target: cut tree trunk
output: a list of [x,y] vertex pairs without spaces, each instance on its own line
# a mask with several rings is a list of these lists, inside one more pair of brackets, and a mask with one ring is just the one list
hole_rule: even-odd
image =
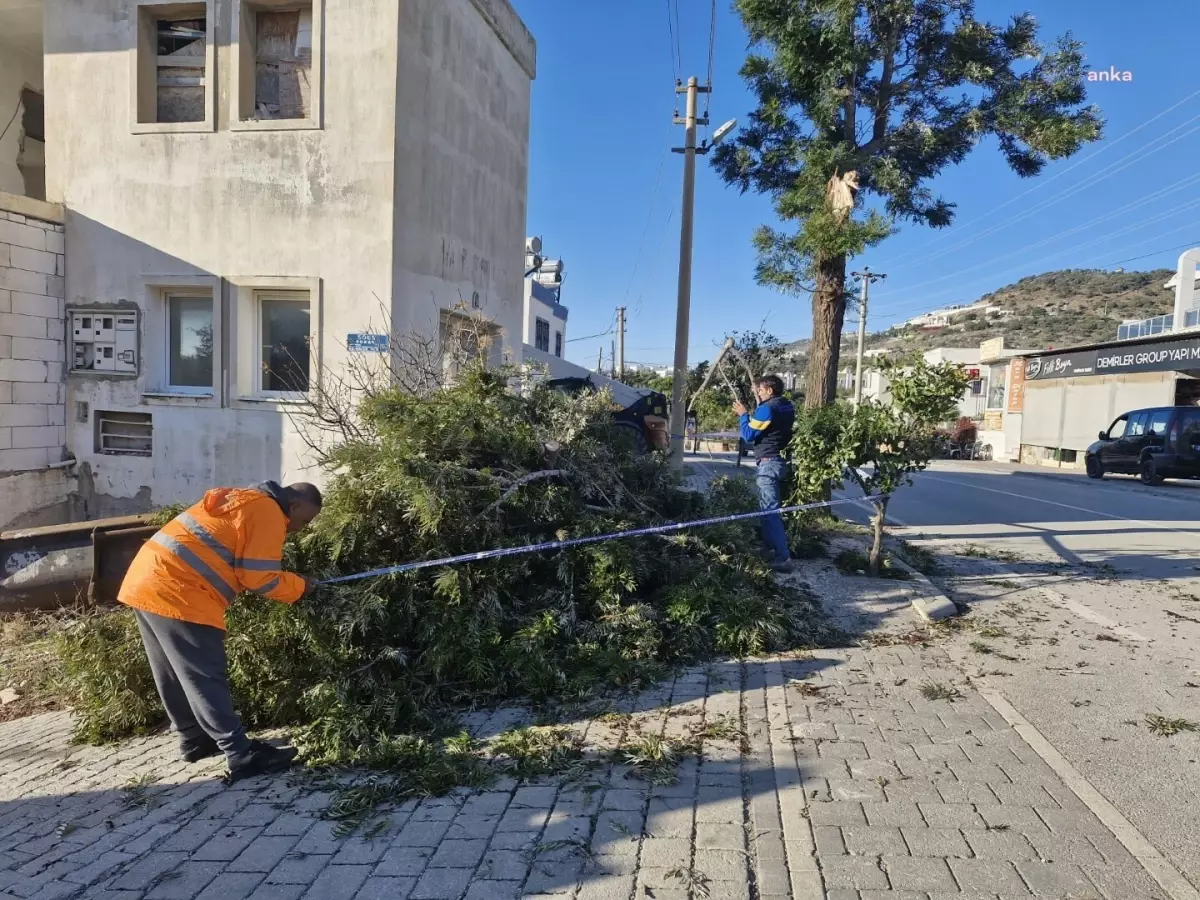
[[842,254],[830,257],[819,256],[816,265],[816,284],[812,299],[812,335],[805,390],[805,405],[809,408],[817,408],[833,402],[836,396],[837,378],[846,303],[845,284],[846,256]]
[[889,498],[885,496],[879,500],[871,501],[875,511],[872,517],[873,535],[873,542],[869,557],[869,573],[873,576],[879,576],[882,558],[884,531],[886,516],[886,511]]

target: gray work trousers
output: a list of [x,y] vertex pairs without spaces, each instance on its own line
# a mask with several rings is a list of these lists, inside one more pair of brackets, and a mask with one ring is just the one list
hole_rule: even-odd
[[249,750],[249,741],[234,707],[228,683],[224,631],[215,627],[187,622],[134,610],[157,689],[170,721],[183,743],[193,743],[208,735],[228,757],[240,756]]

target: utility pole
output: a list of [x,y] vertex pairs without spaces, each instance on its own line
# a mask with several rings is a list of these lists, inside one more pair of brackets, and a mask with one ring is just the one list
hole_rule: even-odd
[[854,401],[855,409],[860,405],[862,394],[862,378],[864,355],[864,346],[868,305],[868,293],[869,285],[874,281],[886,279],[887,274],[873,273],[865,266],[862,272],[851,272],[852,277],[859,278],[862,283],[862,289],[860,303]]
[[603,347],[601,346],[598,351],[597,366],[596,370],[597,374],[602,374]]
[[626,318],[626,308],[623,306],[617,308],[617,354],[616,358],[617,376],[618,380],[624,378],[625,374],[625,344]]
[[610,371],[610,377],[615,380],[617,377],[616,354],[616,342],[615,340],[611,342]]
[[684,153],[684,167],[676,328],[672,392],[669,421],[670,451],[677,461],[682,461],[685,435],[685,421],[684,394],[688,370],[688,346],[690,315],[694,200],[696,153],[696,130],[698,124],[708,124],[708,118],[697,121],[697,98],[700,93],[711,93],[711,85],[699,86],[697,77],[691,76],[686,86],[676,85],[676,94],[686,93],[686,116],[682,119],[675,117],[674,122],[685,126],[685,140],[683,149],[674,148],[674,152]]

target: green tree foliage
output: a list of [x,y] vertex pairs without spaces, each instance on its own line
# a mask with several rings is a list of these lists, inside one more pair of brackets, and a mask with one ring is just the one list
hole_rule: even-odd
[[[945,228],[953,220],[954,204],[932,192],[928,182],[991,136],[1011,168],[1022,178],[1038,174],[1048,160],[1066,158],[1102,133],[1097,109],[1084,105],[1086,68],[1081,45],[1067,34],[1045,47],[1030,14],[1019,14],[1001,27],[977,19],[973,0],[735,0],[753,47],[741,70],[758,103],[737,139],[717,148],[712,161],[726,182],[773,197],[777,217],[795,227],[790,231],[763,226],[755,236],[758,281],[789,293],[812,292],[813,336],[806,386],[810,407],[833,401],[846,301],[846,261],[889,236],[898,220]],[[873,199],[869,204],[856,202],[855,189]]]
[[[323,588],[294,607],[243,596],[229,610],[228,666],[238,707],[253,726],[293,726],[311,762],[397,765],[412,757],[412,740],[397,735],[438,729],[460,708],[517,698],[583,700],[609,686],[639,686],[674,664],[717,653],[738,656],[811,643],[819,635],[813,606],[804,596],[779,586],[754,555],[754,526],[738,523],[687,534],[608,541],[558,552],[544,552],[379,577]],[[325,578],[403,563],[755,508],[753,493],[740,481],[720,480],[707,496],[681,490],[676,471],[660,456],[635,456],[613,431],[607,394],[572,397],[541,387],[522,394],[509,391],[507,375],[474,371],[459,384],[420,397],[391,388],[374,392],[359,405],[353,430],[326,453],[333,475],[321,517],[285,551],[288,568]],[[85,626],[66,638],[82,738],[115,737],[158,722],[160,714],[131,619],[122,612],[105,618],[104,631]]]
[[879,574],[887,508],[893,492],[911,482],[912,474],[927,467],[936,452],[937,428],[957,415],[957,404],[968,384],[963,368],[947,362],[932,366],[919,357],[911,360],[881,360],[878,366],[890,383],[892,402],[888,406],[873,400],[864,400],[857,409],[844,402],[799,412],[794,435],[789,448],[794,470],[793,494],[795,503],[812,502],[822,497],[830,484],[841,487],[847,479],[858,485],[866,496],[873,496],[873,543],[870,555],[870,573]]

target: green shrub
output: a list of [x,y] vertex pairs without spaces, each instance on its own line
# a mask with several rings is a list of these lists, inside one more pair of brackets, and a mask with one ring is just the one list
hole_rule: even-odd
[[65,698],[77,711],[76,738],[91,743],[101,743],[154,730],[162,723],[164,714],[159,703],[149,665],[141,645],[137,624],[131,611],[123,610],[86,617],[58,635],[58,653],[63,668]]

